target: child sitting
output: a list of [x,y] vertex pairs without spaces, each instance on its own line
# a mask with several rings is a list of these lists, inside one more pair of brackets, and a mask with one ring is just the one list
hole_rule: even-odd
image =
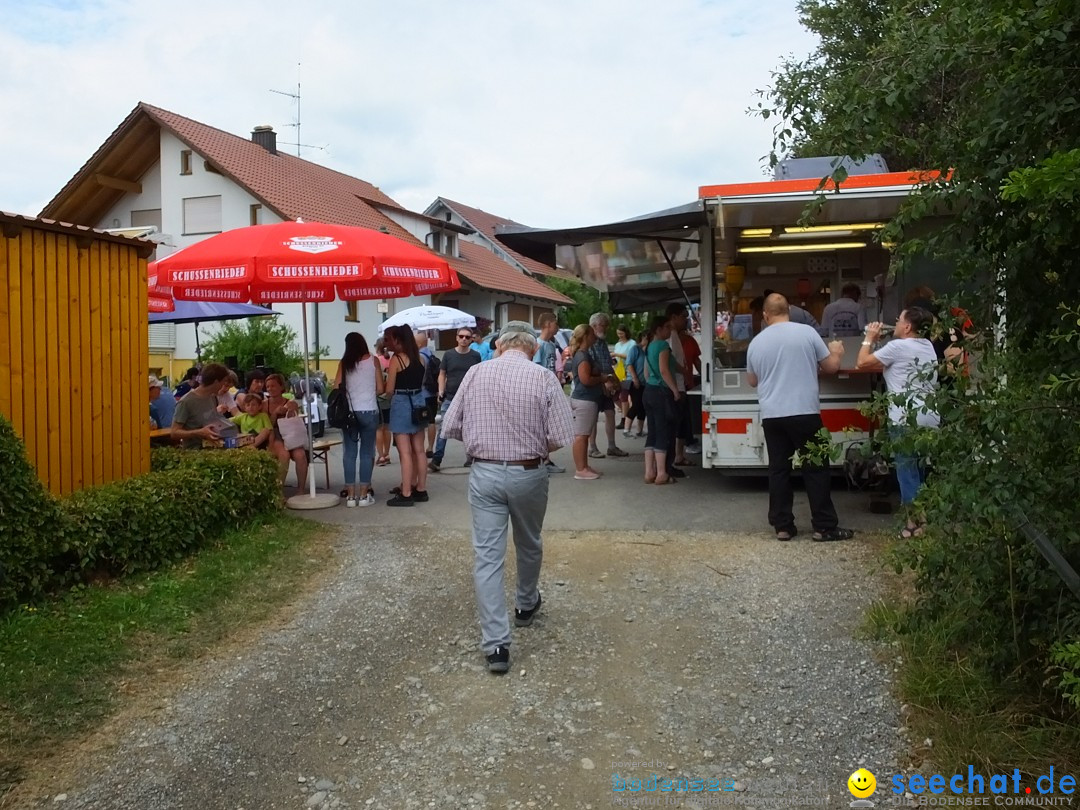
[[257,448],[269,448],[272,434],[272,426],[270,417],[263,407],[261,398],[254,396],[248,396],[244,398],[243,412],[229,420],[238,426],[241,436],[255,436],[246,446]]

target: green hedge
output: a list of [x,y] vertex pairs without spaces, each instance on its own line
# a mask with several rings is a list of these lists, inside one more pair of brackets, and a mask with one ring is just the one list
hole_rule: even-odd
[[4,472],[4,480],[0,488],[0,611],[17,602],[20,597],[32,598],[57,584],[57,576],[52,562],[64,551],[64,538],[57,529],[65,522],[59,504],[42,485],[27,457],[24,445],[7,419],[0,415],[0,467]]
[[0,416],[0,459],[8,479],[0,490],[0,610],[42,598],[46,593],[101,575],[114,576],[151,569],[181,558],[228,529],[282,507],[276,460],[267,452],[154,450],[151,473],[74,493],[68,498],[54,499],[41,485],[11,424]]

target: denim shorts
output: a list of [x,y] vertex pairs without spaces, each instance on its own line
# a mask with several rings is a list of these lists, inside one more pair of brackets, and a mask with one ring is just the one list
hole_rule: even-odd
[[414,434],[427,428],[427,422],[418,425],[413,422],[412,415],[413,408],[420,408],[426,405],[426,395],[422,392],[410,394],[399,392],[395,392],[391,400],[389,425],[392,433],[397,434]]

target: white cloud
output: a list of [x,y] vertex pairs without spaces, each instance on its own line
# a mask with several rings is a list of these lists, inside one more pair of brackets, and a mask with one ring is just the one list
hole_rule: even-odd
[[195,0],[167,6],[147,0],[60,0],[31,4],[0,0],[5,25],[0,36],[0,150],[0,209],[37,213],[141,100],[242,136],[260,123],[274,124],[281,141],[294,141],[293,102],[269,89],[292,91],[301,66],[303,142],[328,147],[327,151],[305,150],[304,156],[376,184],[405,206],[420,210],[439,194],[538,226],[573,225],[625,217],[690,201],[700,184],[757,179],[772,136],[769,124],[745,114],[784,54],[808,52],[814,41],[798,26],[794,0],[666,0],[577,0],[519,3],[356,2],[257,0]]

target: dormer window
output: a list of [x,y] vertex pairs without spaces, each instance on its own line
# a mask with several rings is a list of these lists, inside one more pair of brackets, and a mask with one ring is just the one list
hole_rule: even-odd
[[453,257],[457,257],[457,234],[452,232],[439,229],[434,229],[429,236],[429,244],[432,249],[441,254]]

